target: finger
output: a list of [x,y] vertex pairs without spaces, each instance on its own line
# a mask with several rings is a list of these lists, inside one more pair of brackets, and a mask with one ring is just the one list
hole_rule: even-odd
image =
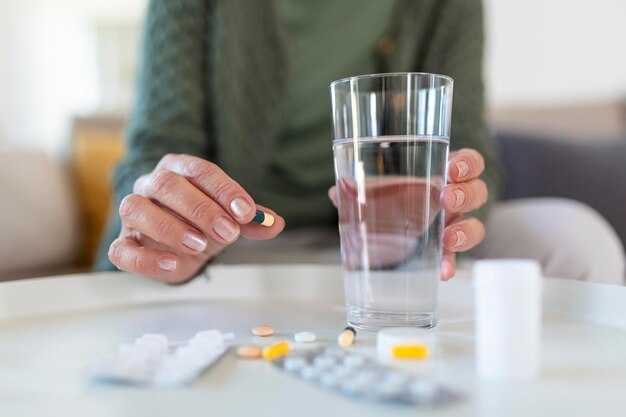
[[441,194],[441,204],[444,209],[454,213],[466,213],[477,209],[483,205],[488,199],[488,190],[485,182],[480,179],[474,179],[469,181],[460,183],[450,184],[444,187]]
[[461,252],[469,250],[478,244],[484,239],[485,231],[483,223],[477,219],[472,217],[463,217],[453,222],[444,229],[443,238],[443,242],[444,248],[452,252]]
[[257,204],[257,209],[270,214],[274,217],[274,223],[269,227],[253,223],[249,223],[241,226],[241,235],[251,240],[267,240],[275,237],[285,228],[285,220],[272,210]]
[[454,253],[446,249],[445,248],[442,259],[441,272],[441,278],[443,281],[447,281],[455,275],[456,269],[456,257]]
[[[196,254],[202,252],[207,248],[208,240],[206,235],[174,215],[158,206],[147,198],[137,194],[130,194],[121,201],[119,211],[122,222],[127,228],[133,229],[168,247],[191,254]],[[225,244],[229,243],[220,237],[216,237]]]
[[450,153],[448,167],[448,181],[452,183],[456,183],[470,180],[479,177],[484,170],[485,166],[484,159],[480,153],[473,149],[465,148]]
[[337,188],[336,186],[332,186],[328,191],[328,195],[331,201],[335,208],[338,208],[338,203]]
[[135,182],[134,191],[139,194],[154,200],[196,227],[212,241],[223,244],[234,242],[239,236],[240,228],[231,215],[224,210],[220,205],[198,189],[182,176],[172,171],[162,170],[156,170],[151,173],[141,177]]
[[249,223],[255,215],[254,202],[250,196],[237,182],[232,179],[218,166],[208,161],[189,155],[168,154],[161,159],[155,170],[167,170],[181,175],[202,192],[216,202],[240,224]]
[[143,247],[133,240],[124,236],[115,240],[111,245],[109,249],[108,256],[110,260],[118,269],[146,277],[155,278],[164,282],[177,282],[178,278],[177,271],[180,266],[180,259],[176,254],[169,252]]

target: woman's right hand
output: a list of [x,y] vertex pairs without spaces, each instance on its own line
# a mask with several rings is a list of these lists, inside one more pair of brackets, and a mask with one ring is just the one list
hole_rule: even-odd
[[[285,224],[284,219],[265,207],[257,206],[243,188],[228,176],[215,164],[193,156],[178,154],[168,154],[161,159],[154,171],[137,179],[133,192],[122,200],[119,209],[122,225],[119,237],[110,246],[108,254],[110,261],[121,270],[171,283],[182,283],[194,277],[206,263],[241,235],[249,239],[264,240],[273,238],[283,230]],[[251,223],[255,214],[256,208],[273,215],[276,219],[271,228]]]

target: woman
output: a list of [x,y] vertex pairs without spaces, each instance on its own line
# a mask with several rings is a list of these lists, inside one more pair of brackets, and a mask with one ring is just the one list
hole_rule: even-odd
[[[181,0],[151,1],[146,22],[137,103],[129,130],[129,151],[114,175],[118,210],[113,217],[96,267],[103,269],[113,267],[174,284],[184,282],[198,273],[204,265],[241,236],[251,239],[272,239],[286,227],[293,229],[310,226],[336,228],[337,214],[326,193],[333,180],[327,88],[331,81],[348,76],[368,73],[414,71],[446,74],[455,79],[449,181],[442,193],[442,205],[448,212],[444,238],[443,280],[455,275],[455,253],[471,249],[485,237],[481,220],[498,187],[498,173],[494,153],[488,143],[483,114],[482,54],[483,50],[482,8],[480,0],[365,0],[319,1]],[[268,228],[250,223],[257,206],[277,217],[274,225]]]

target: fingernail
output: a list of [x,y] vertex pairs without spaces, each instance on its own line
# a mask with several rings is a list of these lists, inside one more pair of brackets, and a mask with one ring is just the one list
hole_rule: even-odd
[[246,216],[252,210],[252,206],[243,198],[236,198],[230,203],[230,207],[232,211],[237,217],[242,218]]
[[469,170],[469,166],[466,161],[462,160],[455,163],[456,166],[458,171],[458,177],[459,179],[463,178],[468,174]]
[[225,240],[228,242],[232,242],[238,237],[239,233],[239,228],[229,220],[223,217],[219,217],[216,221],[213,228],[214,231]]
[[187,231],[183,236],[182,242],[184,246],[195,251],[201,252],[205,250],[207,246],[207,239],[203,236],[193,231]]
[[458,188],[457,188],[453,190],[453,192],[455,196],[455,200],[454,207],[457,208],[463,205],[465,201],[466,197],[465,193],[462,189]]
[[458,248],[463,246],[467,243],[468,237],[466,233],[462,230],[459,230],[455,231],[457,239],[454,246]]
[[160,269],[166,271],[174,271],[177,267],[177,261],[173,259],[167,258],[164,258],[160,259],[158,264]]

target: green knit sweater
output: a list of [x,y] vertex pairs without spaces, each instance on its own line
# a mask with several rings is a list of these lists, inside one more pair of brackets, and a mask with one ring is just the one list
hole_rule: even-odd
[[[318,189],[289,190],[294,179],[273,175],[274,184],[268,187],[272,167],[273,147],[281,133],[281,110],[286,96],[290,71],[293,67],[289,61],[289,41],[271,0],[152,0],[149,6],[145,27],[137,100],[128,131],[128,152],[114,174],[115,204],[95,267],[99,269],[113,269],[107,258],[107,248],[119,233],[120,224],[117,207],[124,196],[132,192],[133,183],[140,176],[152,170],[165,153],[188,153],[216,162],[260,203],[271,207],[284,216],[289,227],[312,225],[329,226],[331,221],[325,189],[332,185],[332,172],[317,173],[313,164],[306,175],[328,175],[329,183]],[[371,46],[380,72],[416,71],[446,74],[455,79],[451,139],[451,149],[467,147],[477,149],[486,159],[486,171],[482,178],[488,183],[493,201],[499,178],[495,154],[488,141],[484,120],[482,69],[483,41],[482,8],[480,0],[398,0],[383,42]],[[326,147],[330,158],[331,136],[318,139],[317,146]],[[346,19],[346,31],[351,29],[350,19]],[[483,217],[486,207],[478,215]]]

